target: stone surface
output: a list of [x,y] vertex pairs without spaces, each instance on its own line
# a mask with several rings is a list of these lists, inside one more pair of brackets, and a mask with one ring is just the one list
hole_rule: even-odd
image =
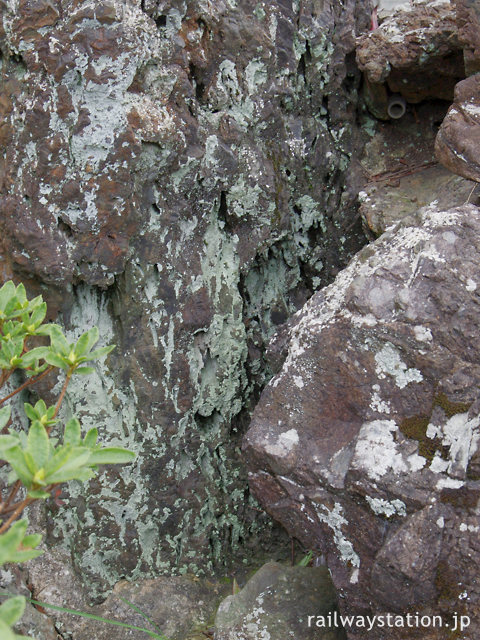
[[[471,616],[472,624],[466,637],[474,639],[480,630],[480,594],[477,577],[479,557],[479,414],[480,348],[477,340],[480,272],[480,209],[469,204],[446,212],[432,206],[423,210],[421,221],[408,219],[387,231],[375,243],[363,249],[331,285],[315,295],[280,333],[270,348],[273,366],[280,370],[264,390],[243,445],[249,466],[251,488],[268,512],[285,526],[289,533],[324,557],[341,596],[340,605],[344,612],[420,612],[441,615],[446,623],[455,612]],[[423,629],[391,630],[388,638],[425,637]],[[430,631],[432,638],[447,638],[447,629]],[[378,627],[368,635],[372,638],[384,638]],[[362,630],[351,628],[350,637],[362,637]]]
[[458,83],[455,88],[454,102],[442,123],[435,142],[435,149],[437,157],[442,164],[453,172],[475,182],[480,182],[480,163],[478,155],[478,146],[480,142],[480,72]]
[[[354,64],[355,37],[368,28],[369,11],[364,2],[282,1],[110,0],[100,3],[89,0],[1,0],[0,41],[2,72],[0,135],[5,154],[0,161],[0,274],[25,281],[31,293],[42,292],[51,305],[51,315],[64,324],[72,337],[96,323],[103,339],[118,346],[92,377],[74,381],[69,389],[64,413],[77,412],[85,427],[98,426],[102,438],[138,451],[135,465],[103,471],[87,490],[73,483],[46,512],[47,544],[65,546],[94,599],[122,578],[175,572],[210,573],[236,554],[250,556],[281,534],[269,535],[270,520],[254,509],[239,456],[239,442],[253,404],[269,372],[263,357],[263,345],[275,328],[339,270],[364,241],[357,210],[358,181],[353,160],[359,145],[356,112],[360,75]],[[43,386],[59,391],[52,379]]]
[[329,629],[317,627],[311,620],[309,625],[309,615],[315,621],[319,618],[333,617],[337,607],[337,599],[328,570],[324,567],[315,567],[283,566],[277,563],[270,562],[257,571],[238,594],[229,596],[220,604],[215,621],[215,640],[343,640],[347,637],[342,629],[333,627]]
[[365,96],[369,107],[375,116],[382,119],[387,119],[386,104],[388,93],[401,94],[409,104],[435,98],[451,101],[455,84],[465,76],[462,47],[458,38],[455,8],[448,0],[432,2],[428,0],[414,0],[402,4],[375,29],[360,36],[357,41],[356,57],[359,68],[363,71],[367,80]]
[[464,49],[464,58],[466,75],[470,75],[480,72],[480,6],[477,0],[455,0],[455,6],[459,40]]
[[360,193],[361,204],[360,212],[367,229],[376,237],[382,234],[387,228],[405,217],[416,214],[419,208],[426,206],[435,201],[439,208],[448,209],[463,204],[470,198],[471,203],[478,204],[478,196],[472,189],[475,183],[453,174],[436,160],[434,150],[436,133],[447,109],[446,103],[442,101],[428,101],[408,110],[402,119],[386,123],[378,122],[370,140],[365,146],[361,164],[365,171],[366,183]]
[[[37,600],[56,606],[72,609],[163,634],[170,640],[196,640],[212,624],[218,605],[231,589],[231,585],[213,580],[200,579],[190,575],[180,576],[165,576],[132,582],[124,580],[118,582],[105,601],[97,605],[89,606],[90,595],[87,587],[83,587],[79,578],[68,567],[68,559],[57,551],[28,563],[28,578],[31,584],[35,584],[34,596]],[[42,617],[50,622],[54,619],[56,628],[63,638],[71,638],[75,640],[112,640],[128,640],[132,638],[147,638],[145,633],[107,624],[91,619],[62,612],[45,609],[47,616]],[[143,615],[126,604],[126,600],[141,611]],[[51,640],[51,637],[43,637],[39,640]],[[144,615],[151,619],[150,624]]]
[[[15,627],[16,633],[25,635],[36,640],[58,640],[58,635],[55,629],[54,622],[51,617],[42,612],[27,602],[24,613],[20,621]],[[18,594],[30,599],[32,595],[26,585],[27,581],[27,576],[25,571],[19,567],[10,566],[6,567],[5,566],[0,569],[0,594]],[[1,602],[5,601],[2,595]]]

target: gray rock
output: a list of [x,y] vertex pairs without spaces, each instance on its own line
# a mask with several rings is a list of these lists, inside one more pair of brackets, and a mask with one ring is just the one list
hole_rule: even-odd
[[[25,280],[31,294],[42,292],[49,302],[51,317],[63,322],[72,338],[93,324],[99,324],[102,339],[118,346],[93,377],[74,381],[68,392],[64,414],[76,412],[85,427],[98,426],[102,439],[135,449],[138,462],[122,469],[105,470],[85,489],[73,483],[47,513],[47,544],[69,548],[77,573],[89,584],[91,598],[99,598],[122,577],[186,572],[211,574],[233,558],[256,555],[260,540],[267,548],[283,535],[252,507],[238,446],[251,407],[269,372],[263,357],[264,344],[275,328],[339,270],[365,240],[357,216],[355,157],[360,135],[355,123],[360,75],[352,60],[356,36],[368,27],[369,12],[363,1],[343,3],[305,2],[110,0],[100,3],[87,0],[0,1],[0,26],[3,81],[0,98],[0,143],[7,153],[0,160],[0,265],[2,276]],[[55,378],[44,382],[46,392],[58,383]]]
[[455,96],[454,101],[440,127],[435,143],[435,149],[437,157],[441,163],[451,171],[468,179],[480,183],[480,164],[477,151],[480,140],[480,74],[476,74],[458,83],[455,88]]
[[465,71],[467,76],[480,72],[480,8],[477,0],[455,0],[455,6],[457,17],[457,25],[459,33],[459,39],[464,49]]
[[[478,543],[474,538],[480,524],[478,508],[479,478],[478,474],[480,346],[477,340],[480,272],[480,211],[476,206],[466,205],[446,212],[432,206],[421,211],[421,226],[413,218],[389,230],[373,244],[363,249],[329,287],[314,295],[290,324],[287,357],[279,374],[265,388],[244,442],[252,490],[270,514],[282,523],[291,535],[326,557],[336,587],[340,590],[342,611],[405,612],[412,609],[449,617],[454,610],[471,616],[470,632],[474,638],[480,629],[480,595],[475,571],[480,560]],[[401,630],[391,629],[388,638],[403,638]],[[383,638],[381,629],[373,629],[369,638]],[[441,630],[430,630],[432,638],[443,638]],[[352,637],[362,630],[349,629]]]
[[228,597],[219,607],[215,621],[215,640],[342,640],[346,637],[343,629],[338,627],[324,628],[315,625],[318,619],[327,627],[330,619],[334,622],[337,609],[337,600],[328,570],[324,567],[286,567],[274,562],[269,562],[256,572],[239,593]]
[[[34,597],[41,602],[90,614],[163,634],[170,640],[196,640],[213,622],[215,611],[229,589],[229,585],[214,580],[200,579],[190,575],[180,576],[162,576],[152,579],[132,581],[121,580],[103,603],[92,606],[88,587],[83,587],[77,576],[68,569],[68,559],[58,553],[42,556],[28,564],[30,584],[35,583]],[[110,640],[114,637],[118,640],[142,639],[147,637],[144,632],[128,629],[80,616],[46,608],[47,617],[43,616],[55,626],[64,638],[75,640]]]
[[415,113],[408,111],[402,119],[387,123],[379,122],[372,137],[365,146],[361,164],[365,171],[367,183],[362,189],[360,195],[360,211],[366,227],[377,237],[389,227],[408,216],[415,216],[419,208],[426,206],[435,201],[438,207],[445,210],[464,204],[469,197],[472,204],[478,204],[477,195],[471,192],[475,183],[453,174],[436,160],[434,150],[435,140],[438,123],[444,118],[447,108],[444,103],[426,103],[416,106]]
[[433,2],[426,0],[415,0],[401,4],[392,15],[388,15],[378,28],[361,35],[357,41],[356,57],[359,68],[364,72],[367,82],[365,95],[368,106],[376,117],[387,120],[387,102],[389,93],[400,94],[409,103],[415,104],[427,99],[438,98],[451,101],[455,84],[464,77],[463,50],[458,38],[455,9],[449,1]]

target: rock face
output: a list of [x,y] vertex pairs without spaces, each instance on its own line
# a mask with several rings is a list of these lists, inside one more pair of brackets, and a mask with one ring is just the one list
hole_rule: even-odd
[[427,99],[437,98],[447,100],[452,100],[455,83],[464,77],[464,66],[463,53],[457,29],[455,7],[447,0],[432,2],[428,0],[413,0],[412,2],[402,3],[395,12],[387,17],[379,27],[360,36],[357,43],[356,56],[358,65],[365,75],[365,97],[370,110],[377,118],[388,119],[387,106],[389,94],[400,94],[407,102],[415,104]]
[[77,412],[85,427],[96,425],[105,439],[137,450],[137,465],[102,473],[86,492],[73,484],[47,514],[48,543],[69,546],[77,569],[97,595],[121,577],[163,572],[201,572],[228,558],[242,540],[245,550],[266,536],[267,520],[252,510],[237,445],[251,402],[268,373],[261,349],[272,331],[338,270],[364,241],[356,215],[355,171],[346,171],[357,146],[355,120],[359,74],[352,63],[356,36],[368,27],[369,11],[364,2],[284,1],[109,0],[101,3],[86,0],[1,0],[0,41],[2,72],[0,141],[6,151],[0,162],[0,265],[2,276],[25,280],[31,292],[42,291],[72,336],[97,323],[104,340],[118,345],[98,374],[70,385],[66,413]]
[[[378,241],[362,250],[330,286],[315,295],[271,344],[271,361],[280,371],[265,388],[244,443],[252,489],[265,508],[298,539],[324,557],[342,597],[340,601],[344,611],[366,613],[417,611],[442,615],[447,623],[454,612],[471,616],[470,639],[480,632],[480,593],[477,581],[480,479],[479,418],[480,347],[477,340],[480,272],[480,210],[470,204],[445,212],[432,207],[424,209],[420,220],[409,219],[386,232]],[[426,629],[390,629],[388,638],[425,637]],[[432,638],[445,638],[445,629],[429,629]],[[381,639],[384,630],[376,628],[368,636]],[[361,629],[350,628],[350,637],[363,637]]]
[[[215,621],[215,640],[258,640],[264,638],[270,640],[345,640],[346,636],[343,628],[328,627],[328,621],[333,620],[337,607],[337,599],[327,567],[302,567],[298,566],[286,567],[271,561],[265,565],[252,577],[238,594],[229,596],[220,604]],[[317,618],[322,623],[323,627],[316,625]]]
[[464,49],[465,70],[467,75],[471,75],[480,72],[480,8],[477,0],[455,0],[455,6],[457,18],[457,25],[459,33],[459,39]]
[[436,156],[442,164],[453,172],[476,182],[480,182],[480,163],[478,155],[478,150],[480,142],[480,74],[476,74],[456,84],[454,102],[443,121],[436,138],[435,145]]
[[382,234],[386,229],[405,217],[415,214],[418,209],[429,204],[435,200],[439,208],[448,209],[464,204],[470,196],[471,204],[478,204],[477,195],[471,192],[475,183],[453,174],[435,160],[434,147],[437,130],[436,123],[441,122],[447,110],[447,105],[441,101],[420,103],[414,111],[410,110],[399,120],[378,123],[374,134],[365,146],[361,164],[365,171],[367,183],[360,192],[360,213],[367,229],[375,238]]

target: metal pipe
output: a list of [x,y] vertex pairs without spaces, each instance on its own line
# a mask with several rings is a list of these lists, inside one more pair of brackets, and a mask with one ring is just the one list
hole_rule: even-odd
[[394,94],[389,97],[387,109],[387,112],[390,118],[395,119],[399,119],[405,114],[406,110],[406,102],[404,97],[399,94]]

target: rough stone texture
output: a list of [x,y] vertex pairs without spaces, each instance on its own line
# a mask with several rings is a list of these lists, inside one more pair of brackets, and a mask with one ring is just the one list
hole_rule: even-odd
[[[56,606],[66,607],[161,633],[171,640],[193,640],[199,637],[202,629],[206,629],[213,620],[218,605],[228,592],[230,585],[191,576],[162,576],[154,579],[140,580],[133,583],[124,580],[117,583],[113,591],[101,605],[89,606],[89,589],[83,588],[78,577],[67,568],[68,560],[59,552],[49,556],[41,557],[29,565],[29,578],[35,585],[35,598]],[[113,636],[117,640],[147,637],[145,633],[114,626],[94,620],[61,612],[46,610],[47,614],[55,618],[55,625],[62,637],[77,640],[110,640]],[[153,625],[124,602],[122,598],[141,610],[152,621]]]
[[435,142],[435,150],[437,157],[442,164],[453,172],[476,182],[480,182],[480,161],[478,155],[478,150],[480,142],[480,73],[463,80],[456,85],[455,90],[454,102],[442,123]]
[[[360,252],[331,285],[314,295],[271,345],[272,365],[281,370],[264,390],[243,445],[249,465],[251,489],[271,515],[284,524],[290,534],[323,555],[341,594],[340,606],[347,612],[405,612],[410,610],[443,615],[446,622],[454,612],[470,614],[473,622],[465,638],[474,639],[480,631],[480,595],[478,580],[480,514],[479,415],[480,348],[478,338],[480,263],[480,209],[469,204],[446,212],[433,207],[424,209],[420,222],[407,219]],[[389,630],[389,638],[416,637],[417,630]],[[447,630],[428,630],[432,638],[444,638]],[[384,630],[374,628],[368,638],[383,638]],[[350,637],[364,637],[361,630],[350,629]]]
[[480,6],[477,0],[455,0],[456,19],[457,23],[459,40],[464,48],[465,75],[469,75],[480,72]]
[[[41,612],[31,604],[27,603],[25,610],[20,622],[16,625],[15,629],[16,633],[22,634],[37,640],[58,640],[58,636],[52,618]],[[26,572],[18,566],[10,566],[0,569],[0,593],[13,594],[18,594],[30,598],[32,595],[26,585]],[[1,603],[5,599],[1,597]]]
[[427,99],[437,98],[451,101],[455,84],[465,76],[462,48],[458,38],[455,9],[448,0],[441,0],[434,2],[427,0],[414,0],[403,4],[391,15],[386,18],[379,27],[359,37],[357,41],[356,57],[359,68],[364,72],[366,78],[365,95],[368,106],[377,118],[388,119],[386,111],[388,92],[401,94],[409,103],[417,103]]
[[43,292],[73,337],[92,324],[99,324],[102,340],[116,342],[117,349],[92,377],[75,381],[69,388],[65,413],[76,411],[86,427],[97,425],[104,439],[133,448],[139,453],[136,464],[102,472],[86,491],[74,482],[47,513],[48,544],[68,546],[77,570],[88,583],[92,598],[124,576],[135,577],[162,572],[209,572],[242,545],[244,555],[267,539],[268,520],[252,508],[237,445],[251,404],[268,374],[262,351],[265,339],[349,258],[364,241],[357,215],[355,170],[347,171],[358,142],[354,125],[359,75],[353,63],[355,37],[368,27],[369,11],[364,2],[296,1],[156,1],[1,0],[0,40],[3,86],[0,97],[2,157],[0,171],[0,273],[27,281],[31,292]]
[[328,570],[324,567],[286,567],[274,562],[270,562],[257,571],[238,594],[229,596],[220,604],[215,621],[215,640],[344,640],[346,636],[343,629],[334,627],[327,629],[308,625],[308,616],[323,617],[328,620],[329,613],[332,617],[337,609],[337,599]]
[[447,209],[464,204],[469,197],[471,203],[478,204],[478,195],[472,192],[475,183],[455,175],[436,161],[434,150],[435,139],[439,124],[444,118],[447,108],[445,101],[427,101],[406,112],[402,119],[386,123],[378,122],[371,138],[365,146],[361,164],[365,171],[366,183],[360,193],[361,206],[360,211],[367,229],[376,237],[382,234],[387,228],[405,217],[415,214],[418,209],[435,201],[439,208]]
[[[231,589],[231,585],[193,576],[165,576],[133,583],[124,580],[117,583],[113,591],[102,604],[90,606],[88,588],[83,587],[78,576],[68,568],[68,559],[63,552],[56,550],[51,554],[40,557],[21,570],[17,567],[2,571],[0,575],[0,589],[10,593],[19,593],[50,605],[74,610],[163,634],[170,640],[203,640],[203,632],[212,626],[218,605]],[[146,632],[124,628],[81,616],[53,610],[47,607],[39,609],[27,604],[26,612],[16,627],[16,632],[28,635],[36,640],[93,640],[126,640],[147,638]],[[33,595],[26,584],[35,586]],[[134,610],[136,606],[144,615]],[[126,600],[133,606],[127,605]]]

